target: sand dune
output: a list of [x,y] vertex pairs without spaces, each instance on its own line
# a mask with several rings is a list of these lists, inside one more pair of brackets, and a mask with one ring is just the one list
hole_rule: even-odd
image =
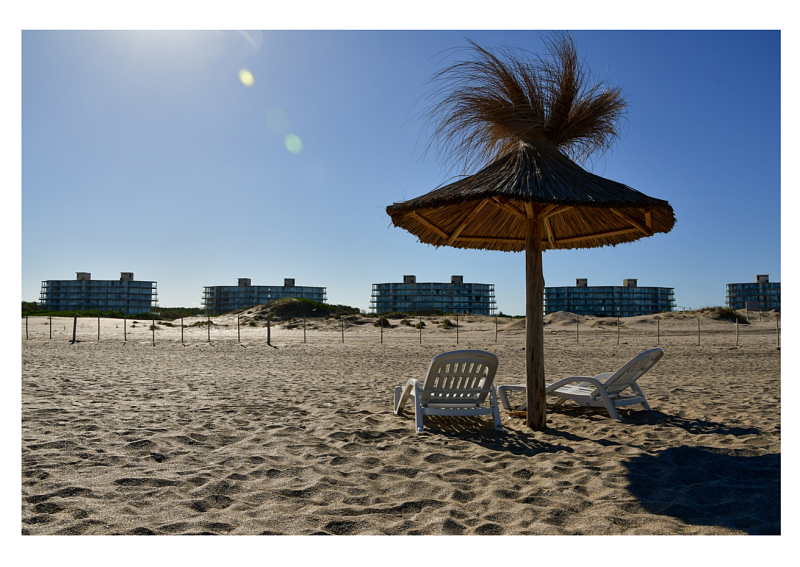
[[[158,326],[154,336],[147,323],[128,324],[128,341],[122,342],[122,321],[101,320],[101,339],[97,341],[97,320],[79,320],[78,342],[71,345],[71,321],[58,321],[51,341],[48,324],[30,319],[27,339],[22,326],[22,453],[21,530],[26,534],[780,534],[781,435],[780,354],[774,334],[742,334],[737,348],[732,334],[709,334],[697,346],[693,320],[662,321],[660,325],[686,330],[685,336],[661,337],[665,358],[640,381],[654,411],[622,411],[623,421],[611,420],[603,410],[548,406],[548,430],[534,433],[503,412],[505,434],[493,431],[489,418],[425,418],[425,434],[414,434],[413,411],[399,417],[392,414],[392,389],[410,377],[421,377],[434,354],[457,348],[480,348],[500,356],[497,384],[524,382],[524,331],[514,319],[496,339],[493,318],[463,320],[458,339],[429,318],[419,345],[419,331],[393,321],[380,344],[380,329],[366,323],[347,326],[342,344],[340,321],[318,322],[303,344],[303,328],[271,327],[272,346],[266,345],[266,328],[246,326],[239,344],[235,318],[216,320],[208,343],[206,327],[185,328],[183,346],[179,327]],[[651,337],[625,335],[618,346],[614,332],[583,337],[545,333],[545,369],[550,379],[612,370],[655,343]]]

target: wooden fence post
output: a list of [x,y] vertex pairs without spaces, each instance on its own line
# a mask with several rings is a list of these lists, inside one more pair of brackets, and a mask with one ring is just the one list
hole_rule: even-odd
[[26,341],[29,338],[28,333],[28,316],[25,317],[26,325]]
[[496,336],[495,338],[497,343],[498,339],[498,319],[497,314],[495,318],[496,326]]
[[780,330],[779,321],[776,317],[776,322],[777,342],[777,346],[780,347]]
[[210,316],[211,315],[207,316],[207,335],[208,339],[207,342],[211,343],[210,342],[210,328],[211,324],[210,323]]
[[739,328],[738,317],[735,321],[736,325],[735,331],[736,339],[736,344],[738,347],[739,337]]
[[100,317],[98,317],[98,342],[100,339]]
[[617,320],[617,343],[619,346],[620,342],[620,319],[618,315]]
[[50,340],[52,340],[52,316],[49,316],[50,335]]
[[152,346],[155,346],[155,322],[154,315],[151,315],[151,321],[152,341]]
[[422,344],[422,319],[420,315],[419,336],[420,344]]
[[240,337],[240,315],[237,315],[237,332],[238,340],[239,344],[241,342]]
[[576,319],[576,343],[579,343],[579,319]]
[[697,324],[698,336],[698,347],[700,344],[700,316],[698,312]]
[[76,341],[76,337],[77,319],[77,315],[74,316],[73,332],[73,336],[72,343],[74,344]]
[[271,346],[271,317],[268,316],[267,321],[267,342],[268,346]]
[[303,342],[306,343],[306,317],[304,314],[303,321],[304,340]]
[[660,345],[660,320],[661,319],[657,318],[657,345]]
[[184,324],[183,317],[181,317],[181,343],[184,344]]
[[456,319],[457,321],[456,325],[457,343],[458,345],[459,339],[459,319],[458,312],[456,312]]
[[341,320],[341,329],[342,339],[342,343],[344,343],[344,315],[342,315]]
[[127,318],[125,313],[124,315],[124,342],[128,341],[127,340],[127,331],[126,326]]

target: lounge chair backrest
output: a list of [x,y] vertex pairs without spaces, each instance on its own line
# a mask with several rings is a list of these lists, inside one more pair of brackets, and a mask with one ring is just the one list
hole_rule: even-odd
[[607,394],[612,395],[620,393],[627,388],[649,370],[664,355],[664,351],[658,347],[644,352],[631,359],[603,383]]
[[444,404],[458,406],[478,406],[483,404],[494,381],[499,362],[496,356],[488,352],[466,350],[443,353],[434,357],[430,364],[425,378],[422,384],[420,401],[422,406],[433,404]]

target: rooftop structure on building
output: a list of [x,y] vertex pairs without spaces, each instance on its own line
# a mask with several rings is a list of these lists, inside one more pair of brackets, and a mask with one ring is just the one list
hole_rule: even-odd
[[415,275],[405,275],[402,283],[387,283],[373,284],[370,308],[373,313],[405,312],[412,313],[434,310],[450,313],[454,312],[487,315],[495,315],[495,305],[494,284],[464,283],[462,275],[452,275],[450,283],[438,283],[434,282],[418,283]]
[[295,278],[284,278],[284,286],[252,286],[250,278],[238,278],[238,284],[234,286],[205,286],[202,299],[202,305],[206,315],[217,315],[266,303],[285,298],[305,298],[321,303],[327,303],[326,287],[311,287],[295,286]]
[[612,316],[625,317],[660,313],[675,310],[674,288],[656,287],[638,287],[636,279],[623,279],[623,286],[589,286],[587,278],[577,278],[575,286],[563,287],[544,287],[544,311],[546,315],[560,311],[564,311],[582,315]]
[[781,282],[769,282],[769,275],[757,275],[755,283],[735,283],[726,285],[726,306],[735,309],[747,309],[751,311],[760,311],[781,310]]
[[44,309],[55,311],[77,311],[100,310],[122,311],[127,315],[153,312],[157,310],[157,284],[153,281],[135,281],[133,272],[121,272],[120,280],[92,280],[89,272],[76,272],[77,276],[75,280],[49,280],[41,282],[40,303]]

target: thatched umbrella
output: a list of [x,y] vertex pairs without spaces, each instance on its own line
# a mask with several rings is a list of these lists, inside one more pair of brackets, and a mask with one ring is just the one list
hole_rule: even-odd
[[612,89],[600,83],[591,86],[589,73],[579,63],[571,35],[561,33],[546,41],[548,57],[526,58],[524,53],[505,49],[499,55],[472,43],[476,59],[455,63],[434,77],[444,83],[433,95],[445,95],[428,109],[428,119],[437,123],[434,137],[440,156],[461,161],[466,165],[489,162],[481,171],[419,197],[386,207],[394,225],[404,228],[429,245],[507,251],[526,251],[526,346],[527,426],[538,431],[545,428],[545,383],[543,353],[543,297],[542,252],[549,249],[589,248],[628,242],[672,229],[676,219],[668,202],[650,197],[627,186],[590,173],[568,158],[587,159],[598,150],[606,149],[617,136],[617,124],[627,106],[618,88]]

